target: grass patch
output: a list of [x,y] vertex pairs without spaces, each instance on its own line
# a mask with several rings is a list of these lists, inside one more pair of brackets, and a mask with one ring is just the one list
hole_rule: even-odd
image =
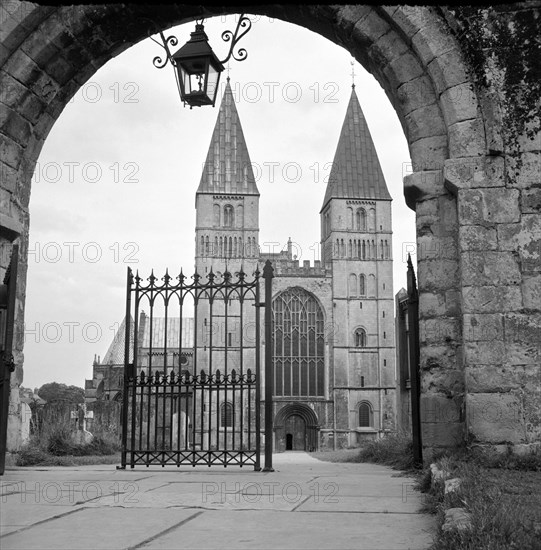
[[31,438],[29,442],[20,449],[15,460],[15,466],[73,466],[91,464],[108,464],[120,461],[120,444],[116,436],[105,432],[94,437],[90,443],[84,444],[75,444],[72,439],[73,429],[69,424],[60,423]]
[[414,468],[413,453],[413,446],[411,438],[402,434],[389,434],[384,437],[379,439],[368,441],[359,448],[334,451],[324,451],[311,453],[311,455],[320,460],[330,462],[348,462],[359,463],[363,462],[383,464],[391,467],[395,469],[406,470],[410,470]]
[[[437,461],[438,466],[449,472],[451,477],[457,477],[462,480],[458,491],[444,495],[444,482],[439,482],[432,488],[426,482],[426,470],[420,484],[424,488],[428,503],[427,510],[437,513],[439,528],[432,550],[541,550],[541,455],[538,450],[526,455],[515,455],[510,451],[505,455],[470,449],[456,455],[446,456]],[[471,514],[472,530],[459,532],[445,532],[441,529],[444,522],[445,510],[454,507],[463,507]]]

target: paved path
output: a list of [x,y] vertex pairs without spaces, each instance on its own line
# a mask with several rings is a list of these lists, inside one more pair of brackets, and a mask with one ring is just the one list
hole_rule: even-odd
[[30,550],[129,549],[319,549],[426,549],[431,545],[434,528],[434,517],[419,513],[423,495],[413,490],[413,480],[386,467],[369,464],[340,464],[321,462],[304,453],[293,452],[274,455],[275,472],[264,473],[236,468],[140,468],[122,471],[108,465],[67,468],[20,468],[8,470],[1,479],[1,548]]

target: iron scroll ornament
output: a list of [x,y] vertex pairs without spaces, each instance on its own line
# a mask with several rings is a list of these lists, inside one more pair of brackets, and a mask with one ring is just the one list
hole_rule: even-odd
[[[248,33],[252,26],[252,22],[245,14],[241,14],[234,32],[230,30],[224,30],[221,36],[224,42],[231,42],[230,48],[227,56],[219,63],[226,64],[232,56],[237,61],[243,61],[247,59],[248,54],[245,48],[239,48],[236,52],[235,49],[239,41]],[[175,67],[175,62],[172,56],[170,47],[174,47],[178,45],[178,39],[173,35],[166,37],[161,29],[159,33],[162,43],[149,34],[149,37],[157,44],[165,50],[166,57],[158,56],[153,57],[153,65],[157,68],[161,69],[165,67],[169,61]],[[203,24],[204,19],[195,21],[198,24]]]

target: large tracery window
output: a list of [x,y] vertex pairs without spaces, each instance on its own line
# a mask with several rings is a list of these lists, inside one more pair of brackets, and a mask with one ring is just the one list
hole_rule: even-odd
[[324,321],[323,312],[314,296],[302,289],[297,287],[288,289],[277,296],[273,301],[273,312],[274,326],[273,337],[275,380],[275,396],[324,396]]

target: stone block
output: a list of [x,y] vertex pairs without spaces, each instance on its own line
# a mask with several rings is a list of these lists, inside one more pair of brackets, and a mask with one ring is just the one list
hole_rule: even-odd
[[471,514],[464,508],[450,508],[445,511],[445,520],[442,529],[443,532],[452,531],[460,531],[458,532],[469,531],[472,529],[472,523]]
[[428,345],[422,346],[420,354],[420,365],[421,371],[434,371],[436,378],[429,378],[427,373],[422,372],[422,383],[426,390],[431,383],[436,387],[446,387],[448,384],[447,376],[449,372],[462,369],[462,358],[461,353],[458,353],[455,345],[439,345]]
[[526,443],[526,437],[522,407],[519,396],[513,393],[468,393],[466,397],[466,410],[468,430],[478,442],[493,443]]
[[433,17],[430,11],[426,9],[420,9],[416,6],[408,5],[400,5],[393,14],[393,22],[397,24],[405,35],[411,38],[419,31],[419,29],[427,27],[434,23]]
[[506,165],[506,176],[508,184],[518,188],[529,188],[541,185],[541,154],[538,150],[533,152],[526,152],[512,156],[508,154]]
[[504,187],[505,183],[505,178],[504,161],[503,157],[471,157],[467,158],[451,159],[445,161],[444,172],[444,179],[446,187],[456,194],[459,189],[484,188]]
[[413,169],[414,171],[423,170],[438,170],[442,168],[444,162],[448,155],[448,145],[447,136],[434,136],[426,138],[422,138],[416,141],[409,143]]
[[407,114],[424,106],[430,105],[437,102],[436,96],[431,81],[425,74],[415,79],[405,83],[398,87],[396,94],[400,106],[403,113]]
[[[0,157],[4,164],[16,170],[19,166],[23,151],[23,148],[12,139],[6,136],[0,137]],[[3,186],[3,177],[5,172],[3,164],[0,173],[2,177],[1,180]]]
[[464,350],[466,365],[473,364],[481,364],[498,365],[504,363],[505,353],[505,344],[501,341],[478,341],[474,342],[465,342]]
[[75,67],[61,55],[58,55],[52,60],[47,64],[46,71],[54,80],[54,81],[62,86],[75,76],[77,71],[77,67]]
[[462,397],[455,398],[432,392],[428,392],[420,396],[420,407],[421,421],[424,423],[453,423],[462,422]]
[[396,32],[387,32],[387,33],[379,37],[375,43],[369,48],[368,53],[369,56],[376,65],[382,66],[386,65],[398,57],[406,53],[408,49],[403,40]]
[[365,15],[361,17],[354,26],[352,34],[352,39],[359,44],[363,44],[369,46],[377,41],[382,36],[390,31],[390,27],[381,16],[372,9]]
[[438,56],[451,50],[456,48],[457,44],[451,34],[445,28],[445,30],[439,25],[435,18],[430,23],[420,29],[412,38],[412,45],[417,54],[425,66]]
[[524,308],[541,311],[541,273],[536,275],[528,276],[524,276],[522,281],[523,303]]
[[478,342],[502,341],[504,336],[504,318],[502,314],[498,313],[492,313],[490,314],[464,314],[463,319],[463,336],[465,341]]
[[17,110],[25,119],[32,123],[36,122],[40,115],[46,108],[46,104],[32,93],[28,93],[19,103]]
[[406,123],[406,132],[410,141],[415,141],[422,138],[445,135],[445,126],[440,109],[438,104],[431,104],[411,112],[405,117]]
[[504,189],[496,188],[494,189],[481,189],[459,190],[458,195],[458,207],[459,221],[460,225],[481,225],[490,226],[495,223],[511,223],[519,221],[521,215],[519,203],[519,191],[514,189]]
[[419,339],[422,344],[435,344],[453,342],[458,342],[461,335],[461,329],[459,320],[455,318],[450,318],[440,317],[436,319],[425,319],[421,318],[419,322]]
[[523,213],[533,213],[538,215],[541,214],[541,186],[536,188],[526,189],[521,192],[521,209]]
[[486,146],[484,136],[484,129],[481,117],[474,119],[455,123],[448,127],[449,145],[449,156],[452,158],[470,157],[481,156],[485,154]]
[[434,238],[430,232],[433,227],[435,231],[444,228],[436,226],[430,226],[430,230],[426,225],[422,225],[418,233],[417,244],[417,257],[418,261],[434,259],[452,260],[456,261],[458,257],[458,252],[455,237],[444,237]]
[[429,75],[438,94],[442,93],[446,90],[455,86],[470,81],[466,71],[466,67],[458,50],[454,49],[440,55],[428,64],[427,70]]
[[523,267],[527,271],[533,271],[532,266],[541,264],[541,217],[533,214],[523,214],[519,223],[511,224],[499,224],[497,228],[498,238],[498,243],[500,250],[504,250],[511,251],[520,257]]
[[541,313],[527,312],[529,313],[509,313],[504,316],[504,323],[506,350],[506,359],[509,364],[527,364],[539,362],[541,365]]
[[499,313],[519,310],[522,306],[522,294],[519,286],[464,286],[462,290],[463,302],[463,309],[464,313]]
[[31,134],[31,125],[17,113],[8,107],[0,104],[0,124],[3,133],[12,138],[16,142],[24,146]]
[[404,83],[418,78],[424,74],[423,69],[414,54],[408,51],[388,64],[383,70],[384,75],[386,76],[394,91],[395,90]]
[[419,292],[419,317],[425,319],[432,317],[436,317],[446,314],[447,307],[444,293]]
[[468,364],[465,370],[465,382],[468,392],[475,393],[506,393],[515,390],[519,391],[526,386],[539,384],[539,367],[535,365],[512,366],[505,364],[501,365],[481,364]]
[[461,253],[462,283],[467,286],[508,285],[518,285],[521,281],[521,275],[517,256],[511,252],[493,251],[469,251]]
[[478,225],[466,225],[459,228],[459,246],[461,251],[493,251],[498,249],[497,232],[495,228],[488,228]]
[[[16,192],[17,184],[17,170],[1,161],[0,166],[0,184],[2,188],[12,193]],[[0,151],[2,149],[0,145]]]
[[0,187],[0,213],[4,213],[5,214],[10,215],[11,211],[11,193],[8,191]]
[[426,291],[442,291],[457,287],[459,280],[459,266],[457,261],[453,260],[439,260],[424,260],[418,263],[418,279],[419,287]]
[[[426,170],[424,171],[417,171],[405,176],[403,180],[404,184],[404,194],[410,207],[414,207],[418,201],[424,200],[441,195],[445,192],[441,170]],[[431,204],[421,210],[425,213],[428,208],[433,208],[435,212],[431,212],[436,222],[437,218],[437,206]]]
[[[430,448],[437,447],[441,447],[456,448],[462,445],[465,440],[464,433],[464,427],[463,423],[422,423],[421,427],[423,448],[426,447]],[[425,456],[424,451],[422,456]]]
[[477,118],[479,106],[476,95],[473,91],[471,83],[462,83],[445,90],[440,97],[442,112],[446,125],[450,126],[456,123]]
[[11,55],[3,67],[3,70],[29,89],[38,78],[42,71],[38,65],[21,50],[17,49]]

